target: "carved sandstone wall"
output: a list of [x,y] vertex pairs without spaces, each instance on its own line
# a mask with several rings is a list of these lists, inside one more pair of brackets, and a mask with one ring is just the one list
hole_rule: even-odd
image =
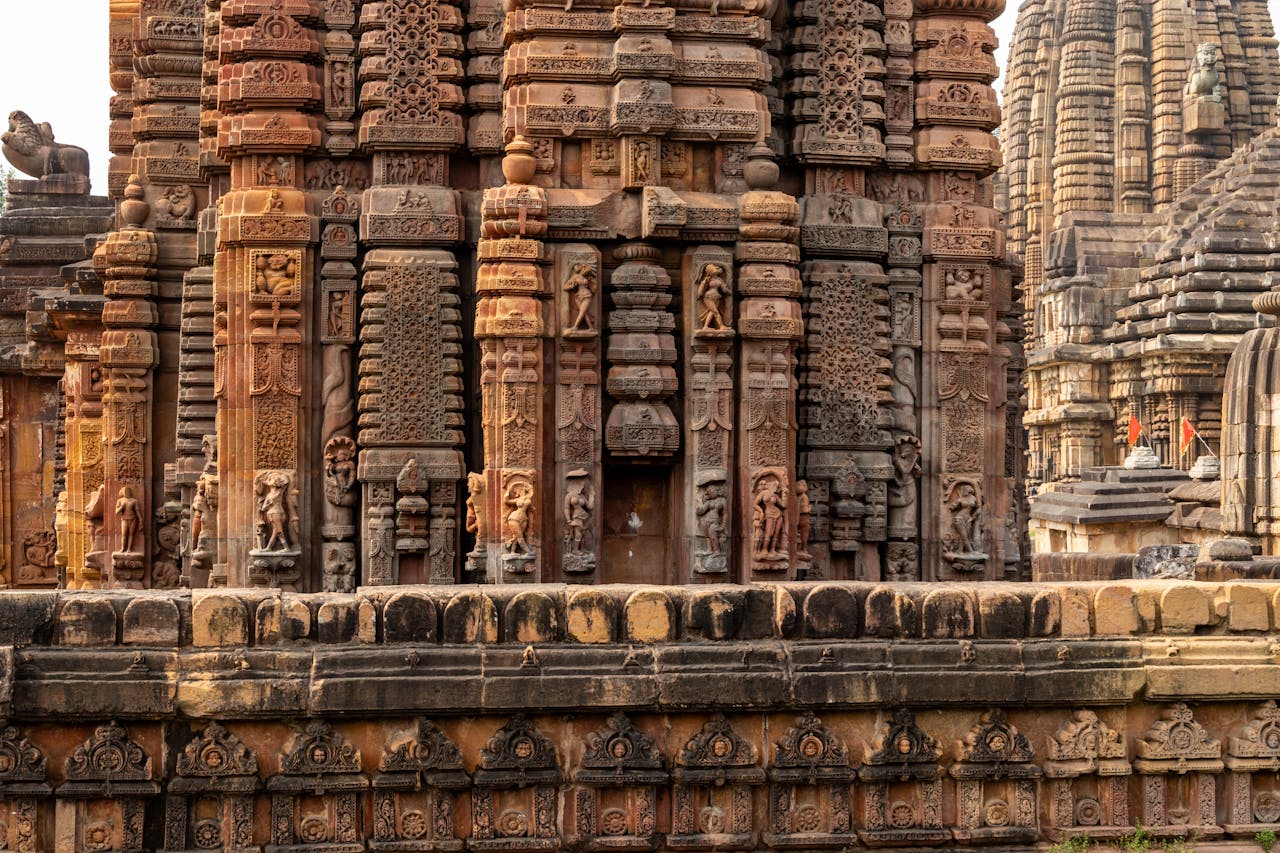
[[112,3],[112,192],[118,229],[101,238],[94,271],[106,297],[100,321],[48,341],[46,372],[63,377],[65,413],[48,446],[64,454],[40,500],[52,510],[68,587],[258,586],[348,592],[358,585],[471,582],[704,583],[751,580],[1019,578],[1022,568],[1019,430],[1020,329],[989,176],[998,166],[992,20],[1002,2],[693,0],[639,7],[596,0],[453,4],[436,0],[142,0]]
[[709,588],[514,586],[458,591],[419,587],[344,595],[295,595],[264,591],[32,593],[0,596],[0,756],[0,821],[11,849],[178,850],[274,845],[296,850],[417,849],[535,851],[557,848],[740,849],[1016,846],[1082,834],[1104,842],[1143,826],[1158,836],[1196,836],[1196,850],[1252,843],[1253,833],[1280,825],[1275,767],[1280,754],[1280,676],[1273,620],[1280,584],[1097,583],[1049,585],[947,585],[799,584]]

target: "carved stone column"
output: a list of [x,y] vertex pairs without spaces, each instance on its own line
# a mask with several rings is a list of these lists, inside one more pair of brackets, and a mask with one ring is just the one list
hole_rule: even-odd
[[[1007,345],[997,339],[997,308],[1011,297],[1006,280],[996,277],[996,264],[1004,255],[1004,237],[991,204],[989,185],[974,183],[1000,165],[995,140],[988,132],[998,120],[989,84],[998,70],[991,55],[996,39],[985,23],[1003,7],[999,2],[958,3],[951,0],[923,0],[915,5],[922,18],[915,27],[918,103],[917,162],[929,171],[924,219],[922,410],[923,475],[921,484],[922,574],[925,579],[1002,578],[1002,525],[996,521],[1012,487],[1003,474],[1004,464]],[[949,109],[958,97],[972,109]]]
[[740,227],[736,253],[738,264],[737,283],[739,298],[738,331],[742,341],[739,385],[738,448],[741,477],[737,489],[742,510],[741,563],[744,580],[794,579],[800,562],[797,535],[800,503],[796,479],[797,398],[796,349],[804,330],[800,304],[802,285],[797,268],[799,260],[799,206],[791,195],[766,189],[777,185],[778,170],[767,147],[756,146],[743,172],[749,190],[740,198]]
[[683,271],[684,336],[688,344],[684,369],[686,446],[690,449],[685,466],[686,521],[685,540],[691,580],[713,582],[730,580],[730,560],[736,527],[733,502],[737,480],[732,462],[734,450],[734,320],[733,255],[719,246],[700,246],[685,253]]
[[585,244],[567,244],[556,248],[554,269],[557,369],[555,416],[556,511],[561,571],[566,582],[591,582],[594,578],[600,554],[601,535],[602,485],[601,363],[602,349],[601,302],[603,298],[600,250]]
[[366,4],[362,12],[361,90],[363,110],[358,140],[373,155],[372,186],[362,194],[361,240],[370,249],[364,261],[360,374],[360,470],[367,527],[364,558],[366,583],[453,583],[457,572],[458,484],[463,475],[461,331],[456,258],[448,249],[463,241],[461,196],[450,188],[449,154],[461,148],[466,137],[458,109],[462,102],[462,13],[455,5],[414,0]]
[[109,299],[103,310],[103,333],[99,356],[104,375],[104,487],[100,494],[104,532],[103,545],[109,562],[106,566],[111,587],[142,588],[147,584],[151,513],[153,370],[158,360],[155,335],[156,309],[151,301],[158,250],[154,233],[141,228],[149,213],[137,176],[131,176],[120,211],[124,229],[110,233],[100,248],[105,266],[104,293]]
[[537,168],[532,145],[519,135],[506,148],[503,171],[507,184],[484,192],[477,292],[475,334],[479,344],[484,442],[485,549],[488,579],[505,582],[539,581],[544,567],[544,543],[554,526],[546,514],[554,512],[538,468],[544,457],[544,336],[546,327],[543,302],[547,295],[541,270],[547,206],[545,191],[530,185]]
[[85,518],[85,508],[88,498],[94,494],[103,481],[103,372],[98,360],[101,333],[71,333],[66,344],[67,364],[64,388],[66,403],[66,479],[65,530],[58,530],[58,550],[65,553],[67,589],[100,588],[102,584],[101,573],[87,570],[85,562],[89,541]]
[[317,2],[290,0],[271,6],[240,4],[223,7],[220,33],[223,82],[219,90],[219,155],[231,161],[231,187],[222,197],[215,271],[215,391],[218,401],[219,557],[230,585],[299,586],[308,543],[302,519],[312,517],[315,498],[308,476],[320,454],[305,430],[313,379],[308,353],[313,307],[313,251],[318,229],[301,186],[301,157],[321,147],[318,119],[304,112],[316,102],[317,86],[297,85],[318,79],[319,40],[313,28],[320,18]]
[[321,535],[324,539],[322,559],[323,589],[332,592],[354,592],[358,577],[354,538],[357,530],[356,445],[352,433],[355,411],[352,348],[356,341],[356,270],[353,264],[357,251],[356,221],[359,215],[359,206],[340,185],[322,206],[322,220],[320,309],[317,313],[318,339],[322,345],[321,429],[320,442],[324,463]]

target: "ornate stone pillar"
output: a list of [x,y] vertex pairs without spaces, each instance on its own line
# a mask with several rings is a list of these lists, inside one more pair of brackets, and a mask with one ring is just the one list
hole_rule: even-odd
[[769,150],[761,145],[753,149],[743,173],[749,190],[740,197],[740,227],[737,247],[738,331],[742,341],[739,375],[738,451],[741,475],[738,492],[742,514],[741,561],[743,578],[753,580],[794,579],[803,552],[797,542],[801,490],[796,480],[797,395],[796,348],[804,332],[800,303],[803,288],[797,268],[799,261],[799,204],[788,194],[767,189],[777,185],[778,169]]
[[737,477],[733,463],[735,418],[734,401],[734,270],[732,253],[720,246],[701,246],[685,252],[683,272],[684,336],[689,343],[684,369],[686,445],[688,449],[685,467],[686,522],[685,537],[691,581],[720,582],[730,580],[730,557],[737,528],[733,506]]
[[[989,185],[978,181],[1000,165],[996,141],[989,133],[998,118],[989,84],[998,72],[992,56],[996,38],[985,24],[1004,7],[998,0],[962,3],[955,0],[919,0],[915,33],[918,100],[917,162],[928,171],[926,187],[928,203],[924,205],[921,398],[922,473],[921,488],[922,575],[926,580],[1003,576],[1001,510],[1013,486],[1004,475],[1007,346],[998,339],[997,309],[1012,298],[1007,279],[996,276],[996,264],[1004,255],[1004,237],[991,204]],[[947,108],[957,102],[975,106],[974,110]]]
[[136,175],[131,177],[119,210],[123,228],[108,235],[100,249],[104,264],[104,294],[109,298],[103,310],[103,332],[99,355],[103,376],[104,482],[99,492],[104,566],[112,587],[139,588],[146,586],[152,514],[153,370],[159,359],[153,328],[158,318],[152,300],[158,251],[155,234],[142,228],[150,210],[143,200],[144,192]]
[[101,588],[101,573],[87,570],[85,562],[89,541],[84,512],[87,502],[103,483],[103,372],[98,359],[102,333],[71,332],[66,345],[67,362],[64,389],[66,404],[66,473],[65,528],[57,531],[59,551],[65,553],[66,589]]
[[543,338],[546,328],[543,303],[547,296],[542,271],[547,205],[545,191],[530,184],[537,168],[532,145],[519,135],[507,147],[502,166],[506,184],[484,192],[477,284],[475,335],[479,344],[484,448],[483,508],[475,505],[475,513],[482,513],[487,578],[496,582],[527,582],[540,580],[545,566],[544,546],[554,525],[547,515],[556,511],[546,492],[539,466],[544,458],[545,379]]
[[360,206],[340,186],[323,202],[321,255],[320,310],[316,312],[322,369],[320,442],[324,462],[321,536],[325,539],[322,548],[323,590],[333,592],[354,592],[358,577],[355,551],[357,500],[356,444],[352,433],[355,411],[352,348],[356,341],[357,272],[352,262],[358,253],[356,225]]
[[319,5],[311,0],[290,0],[270,6],[251,4],[224,6],[219,34],[223,81],[219,89],[219,155],[231,163],[230,187],[220,200],[219,247],[215,259],[215,390],[217,401],[220,553],[229,585],[298,587],[309,533],[301,522],[315,514],[310,474],[320,454],[304,429],[314,386],[308,348],[312,338],[314,256],[318,228],[301,185],[301,158],[322,145],[318,120],[304,111],[317,103],[321,44],[313,28],[319,21]]
[[[362,61],[361,86],[366,107],[360,120],[359,143],[373,155],[372,186],[363,194],[360,235],[365,247],[360,364],[360,473],[367,524],[364,558],[366,584],[451,583],[455,581],[458,532],[458,484],[463,475],[462,335],[456,259],[449,249],[463,240],[461,196],[450,188],[449,155],[463,146],[466,137],[458,109],[463,102],[462,12],[452,4],[394,0],[380,4],[366,4],[362,11],[362,45],[380,44],[384,54]],[[382,27],[381,40],[365,38]]]
[[587,244],[567,244],[556,247],[552,284],[555,289],[557,375],[555,411],[555,505],[561,579],[570,582],[592,582],[599,561],[601,540],[602,480],[602,409],[600,368],[602,357],[602,264],[600,251]]

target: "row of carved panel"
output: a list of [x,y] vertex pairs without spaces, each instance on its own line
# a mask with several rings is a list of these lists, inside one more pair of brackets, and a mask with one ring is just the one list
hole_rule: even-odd
[[[1162,835],[1250,834],[1280,824],[1280,708],[1268,700],[1223,743],[1202,726],[1185,703],[1166,708],[1135,743],[1132,764],[1124,737],[1090,710],[1078,710],[1049,736],[1043,760],[1000,708],[985,712],[956,746],[951,766],[942,766],[943,749],[906,708],[893,713],[859,763],[843,737],[806,712],[775,740],[772,763],[762,767],[759,749],[719,713],[686,740],[671,762],[656,741],[620,712],[585,737],[579,763],[564,769],[553,742],[521,714],[490,736],[469,772],[462,751],[442,728],[423,718],[389,734],[374,773],[366,774],[357,742],[321,719],[294,725],[264,782],[252,744],[264,741],[249,725],[243,738],[214,721],[174,752],[164,791],[164,850],[250,847],[255,841],[254,813],[259,796],[270,799],[270,843],[278,849],[363,850],[366,837],[375,849],[528,851],[559,848],[564,837],[586,850],[650,850],[663,840],[667,849],[835,848],[860,840],[870,846],[949,842],[1030,842],[1044,834],[1119,837],[1143,825]],[[139,850],[154,845],[143,839],[146,802],[161,796],[164,774],[157,773],[147,748],[114,720],[97,729],[64,760],[60,784],[51,788],[46,754],[18,725],[0,725],[0,840],[7,850],[41,850],[53,799],[72,805],[57,816],[74,814],[77,850]],[[469,791],[470,822],[454,817],[461,792]],[[756,788],[768,791],[768,813],[754,808]],[[1130,813],[1131,787],[1140,787],[1140,814]],[[1224,809],[1217,807],[1221,775]]]

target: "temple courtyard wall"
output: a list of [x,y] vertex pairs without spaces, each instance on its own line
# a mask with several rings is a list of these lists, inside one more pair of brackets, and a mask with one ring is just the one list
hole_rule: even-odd
[[888,585],[845,583],[691,587],[405,587],[336,594],[287,594],[266,590],[0,593],[0,771],[0,835],[10,850],[536,850],[1026,849],[1079,835],[1114,841],[1143,827],[1155,837],[1189,837],[1195,849],[1257,850],[1256,833],[1280,821],[1280,641],[1280,582],[1183,583],[1126,581],[1071,584]]

